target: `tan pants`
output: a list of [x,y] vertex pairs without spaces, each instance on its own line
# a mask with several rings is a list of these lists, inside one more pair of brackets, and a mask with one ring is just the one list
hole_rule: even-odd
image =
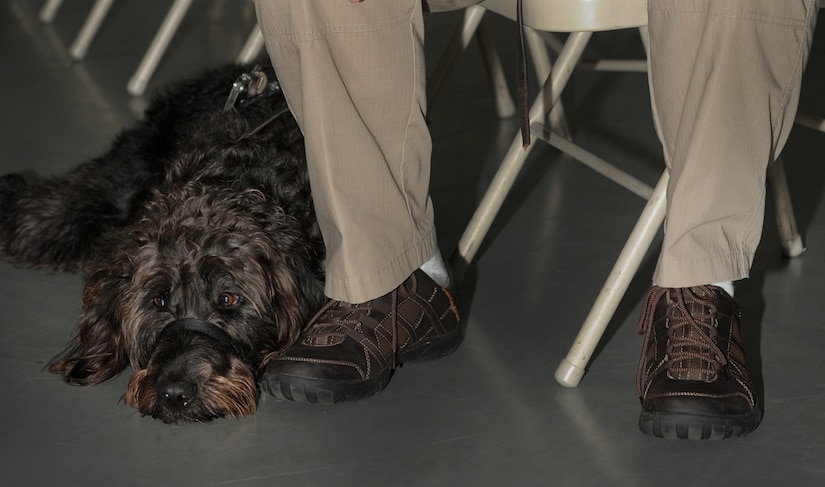
[[[354,4],[346,0],[256,0],[259,22],[265,37],[267,48],[295,116],[304,131],[312,187],[319,220],[328,250],[326,294],[335,299],[359,303],[386,294],[437,251],[429,189],[431,141],[425,122],[424,38],[421,0],[366,0]],[[801,75],[813,32],[813,0],[650,0],[651,64],[651,92],[658,129],[672,173],[665,241],[655,279],[662,286],[685,286],[746,277],[760,233],[764,202],[765,169],[782,148],[793,120]],[[473,4],[473,0],[429,0],[428,11],[447,10]]]
[[747,278],[761,234],[764,213],[766,168],[779,154],[787,139],[795,117],[802,74],[812,40],[816,11],[816,0],[648,0],[650,38],[649,75],[655,119],[671,174],[664,242],[653,281],[662,287],[680,287]]

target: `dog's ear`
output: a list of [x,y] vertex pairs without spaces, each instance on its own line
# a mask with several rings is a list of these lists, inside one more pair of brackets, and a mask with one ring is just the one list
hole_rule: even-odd
[[295,342],[300,334],[305,328],[313,314],[321,307],[326,299],[323,293],[323,283],[301,258],[293,257],[292,265],[275,266],[271,277],[276,294],[271,312],[273,313],[279,326],[279,342],[283,347],[287,347]]
[[83,297],[83,309],[76,326],[73,338],[62,353],[49,364],[49,371],[62,375],[66,382],[77,385],[94,385],[109,379],[121,372],[128,364],[128,355],[125,348],[119,314],[120,304],[128,279],[115,269],[111,268],[90,273],[86,280]]
[[302,331],[310,319],[323,305],[327,299],[324,293],[324,285],[323,272],[316,269],[312,269],[306,262],[302,261],[296,265],[296,277],[303,299],[301,312],[304,314],[305,320],[302,326]]

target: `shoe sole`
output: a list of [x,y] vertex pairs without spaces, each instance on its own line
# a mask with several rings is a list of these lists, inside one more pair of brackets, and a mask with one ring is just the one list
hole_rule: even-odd
[[[388,367],[377,375],[360,381],[327,381],[283,374],[275,376],[264,376],[261,382],[262,389],[276,399],[307,403],[332,404],[343,402],[353,402],[373,396],[387,387],[394,370]],[[403,351],[398,357],[399,364],[433,360],[449,355],[457,349],[463,340],[464,334],[460,324],[453,333],[439,337],[428,342],[424,341]]]
[[756,429],[761,419],[761,413],[757,405],[749,414],[726,417],[708,416],[660,412],[643,412],[639,419],[639,429],[645,434],[665,439],[688,440],[719,440],[731,438],[744,437]]
[[351,382],[315,380],[303,377],[286,375],[282,374],[276,377],[264,377],[261,382],[262,389],[276,399],[305,403],[332,404],[343,402],[353,402],[373,396],[386,387],[392,374],[392,370],[388,368],[376,376],[363,381]]

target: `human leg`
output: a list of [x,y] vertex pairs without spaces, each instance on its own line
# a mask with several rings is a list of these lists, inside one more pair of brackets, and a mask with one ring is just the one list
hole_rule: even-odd
[[461,340],[457,314],[450,292],[444,289],[447,274],[438,254],[429,190],[430,138],[425,119],[422,3],[418,0],[352,3],[341,0],[257,0],[256,7],[267,47],[288,101],[304,133],[310,177],[319,223],[328,250],[326,293],[332,300],[313,318],[298,343],[270,359],[263,382],[264,388],[277,397],[296,400],[331,402],[360,399],[382,390],[398,362],[437,357],[455,350]]
[[666,287],[679,287],[746,278],[761,235],[764,210],[766,168],[782,150],[792,126],[797,106],[801,79],[812,37],[816,8],[815,0],[797,0],[778,2],[770,0],[649,0],[651,96],[658,130],[670,172],[664,242],[654,278],[657,284]]
[[328,251],[326,295],[346,302],[362,302],[390,291],[435,253],[437,248],[429,190],[429,165],[431,141],[424,117],[425,104],[423,62],[423,24],[410,20],[422,18],[416,1],[372,2],[268,0],[256,3],[268,50],[290,106],[305,135],[308,164],[316,211]]
[[639,366],[638,386],[642,407],[640,429],[656,436],[687,439],[723,438],[746,435],[758,426],[761,414],[741,345],[739,309],[729,292],[707,283],[731,281],[747,277],[761,231],[764,207],[766,168],[780,153],[794,120],[802,73],[812,36],[816,7],[815,0],[776,2],[768,0],[649,0],[651,97],[658,130],[671,176],[664,242],[654,278],[655,286],[647,295],[639,329],[646,337]]

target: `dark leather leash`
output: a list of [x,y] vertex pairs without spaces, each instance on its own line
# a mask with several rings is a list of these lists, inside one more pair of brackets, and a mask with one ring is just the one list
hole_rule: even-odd
[[523,0],[517,0],[518,49],[518,80],[519,84],[518,89],[518,110],[519,122],[522,139],[523,147],[526,148],[531,144],[531,135],[530,131],[528,102],[529,90],[524,29],[523,4]]

